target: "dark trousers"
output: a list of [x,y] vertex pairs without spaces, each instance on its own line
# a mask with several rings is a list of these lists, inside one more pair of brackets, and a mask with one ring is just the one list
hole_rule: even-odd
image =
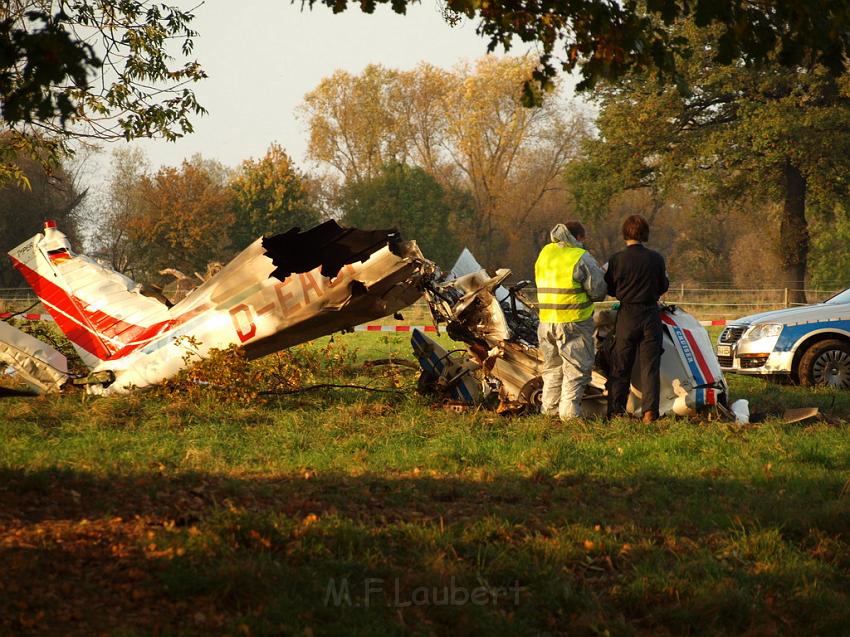
[[615,339],[611,359],[611,371],[608,384],[608,412],[609,416],[625,413],[635,359],[639,354],[640,376],[640,385],[643,413],[650,411],[658,415],[660,394],[660,361],[662,352],[663,330],[657,305],[622,305],[618,313],[615,332]]

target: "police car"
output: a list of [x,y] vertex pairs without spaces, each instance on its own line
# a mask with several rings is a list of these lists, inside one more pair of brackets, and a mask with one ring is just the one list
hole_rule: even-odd
[[819,304],[785,309],[751,315],[729,322],[717,340],[717,357],[723,371],[745,374],[788,377],[807,386],[825,385],[849,389],[850,385],[850,288]]

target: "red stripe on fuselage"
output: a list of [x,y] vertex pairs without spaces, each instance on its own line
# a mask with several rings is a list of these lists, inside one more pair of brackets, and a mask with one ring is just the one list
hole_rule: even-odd
[[687,340],[691,347],[699,367],[705,377],[706,382],[710,384],[715,382],[715,379],[708,365],[690,330],[681,328]]
[[51,314],[60,330],[75,344],[100,359],[104,360],[109,357],[111,353],[98,338],[87,329],[61,312],[54,309],[52,306],[46,305],[47,309]]
[[138,349],[146,345],[157,337],[165,334],[180,326],[209,309],[209,304],[205,303],[173,319],[153,325],[144,329],[134,342],[128,344],[110,357],[109,360],[114,360],[122,358],[132,353]]
[[690,330],[683,328],[677,324],[673,318],[666,314],[662,313],[660,314],[662,321],[681,330],[690,346],[697,364],[704,376],[707,384],[714,383],[715,379],[703,356],[701,351],[696,342]]
[[47,309],[65,335],[73,342],[95,356],[103,360],[113,353],[112,349],[98,337],[83,314],[81,308],[67,292],[57,285],[45,278],[25,264],[12,257],[13,267],[19,270],[39,298],[44,302]]
[[[39,296],[86,325],[96,334],[119,341],[122,346],[134,341],[148,328],[123,321],[100,310],[89,311],[84,309],[90,304],[75,296],[22,263],[17,261],[16,265]],[[111,343],[104,343],[105,347],[112,353],[121,348]]]
[[[70,340],[102,360],[115,360],[128,355],[146,344],[154,338],[167,332],[193,318],[208,308],[207,303],[180,316],[145,327],[125,322],[99,310],[87,312],[84,308],[87,304],[16,259],[12,258],[13,264],[22,274],[35,292],[47,305],[48,310],[62,330]],[[120,348],[99,338],[99,333],[123,343]]]

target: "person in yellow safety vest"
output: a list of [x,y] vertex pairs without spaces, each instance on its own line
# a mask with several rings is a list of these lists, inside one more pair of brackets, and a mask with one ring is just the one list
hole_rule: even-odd
[[590,382],[595,356],[593,302],[603,300],[607,293],[603,270],[583,246],[585,231],[581,223],[572,221],[554,226],[550,234],[551,242],[542,249],[535,264],[535,274],[540,324],[538,330],[539,349],[543,362],[543,387],[541,413],[548,415],[557,415],[563,421],[581,416],[581,402],[586,387]]

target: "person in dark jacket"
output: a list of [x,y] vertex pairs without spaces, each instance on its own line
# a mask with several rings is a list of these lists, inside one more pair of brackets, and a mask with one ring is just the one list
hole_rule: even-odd
[[662,350],[662,327],[658,305],[659,299],[669,288],[664,258],[658,253],[643,246],[649,237],[649,225],[641,215],[632,215],[625,220],[622,227],[626,248],[610,257],[605,278],[609,294],[621,301],[617,317],[610,378],[608,384],[608,415],[611,417],[625,413],[633,367],[637,355],[639,358],[643,422],[650,423],[658,417],[660,394],[660,362]]

